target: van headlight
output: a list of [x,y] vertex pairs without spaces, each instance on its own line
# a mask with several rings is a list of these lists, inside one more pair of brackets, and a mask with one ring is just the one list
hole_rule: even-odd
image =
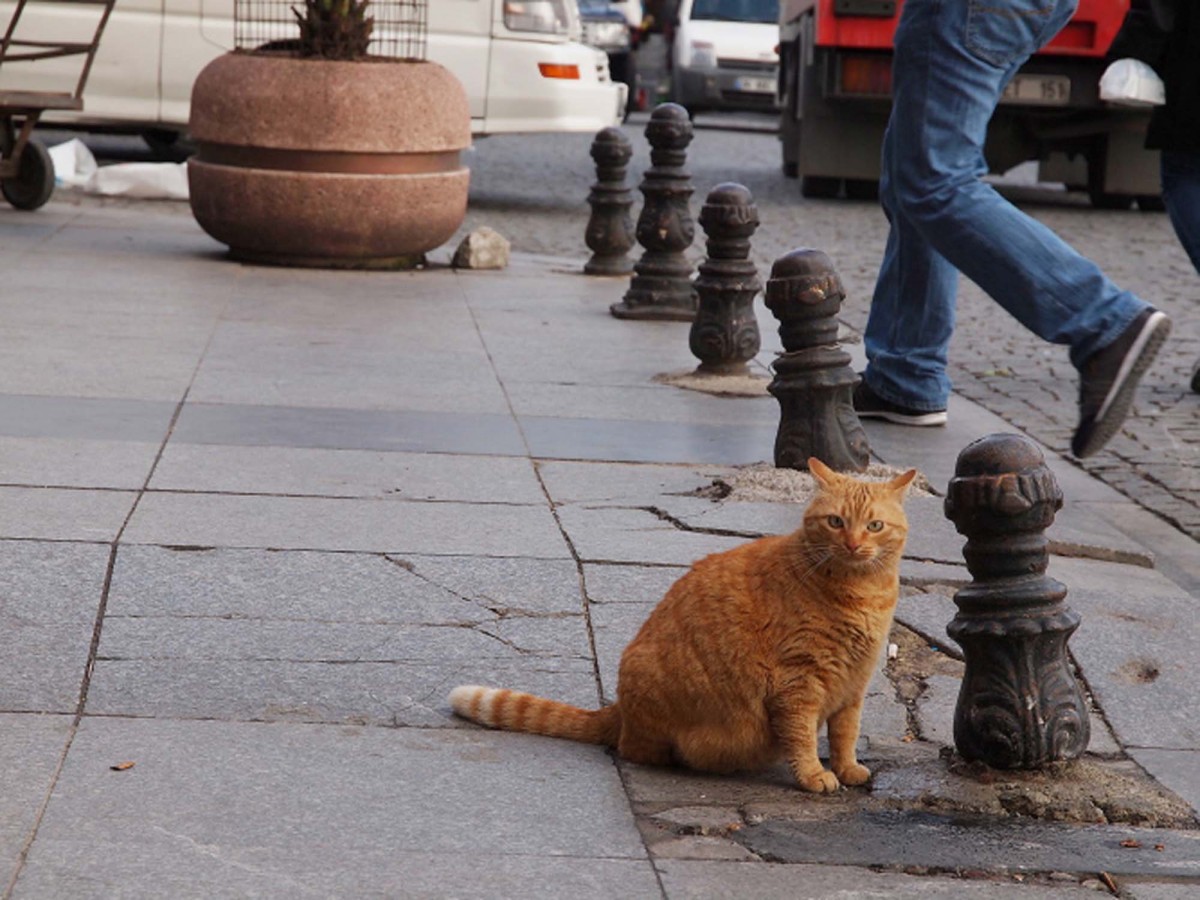
[[690,68],[714,69],[717,65],[714,45],[710,42],[692,40],[690,44]]
[[528,31],[566,35],[570,26],[570,19],[567,7],[568,0],[504,0],[504,23],[507,28],[514,31]]
[[630,48],[630,37],[628,25],[622,20],[618,21],[604,21],[584,19],[582,24],[583,28],[583,42],[591,46],[608,51],[624,50]]

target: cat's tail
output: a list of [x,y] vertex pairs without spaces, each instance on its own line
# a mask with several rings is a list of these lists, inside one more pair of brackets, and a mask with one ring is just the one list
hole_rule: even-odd
[[596,710],[587,710],[563,703],[512,690],[472,685],[464,685],[452,689],[449,698],[450,705],[459,716],[492,728],[564,738],[587,743],[616,746],[620,732],[620,712],[615,704]]

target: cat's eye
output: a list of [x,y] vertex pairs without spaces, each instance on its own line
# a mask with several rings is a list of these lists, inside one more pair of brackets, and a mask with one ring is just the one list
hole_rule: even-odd
[[866,526],[868,531],[873,532],[879,532],[883,529],[884,525],[883,521],[879,520],[872,520]]
[[841,516],[833,515],[828,515],[827,520],[830,527],[837,529],[844,528],[845,523]]

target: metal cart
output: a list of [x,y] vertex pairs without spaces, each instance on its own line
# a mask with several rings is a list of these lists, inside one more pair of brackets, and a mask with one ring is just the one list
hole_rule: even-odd
[[16,38],[18,24],[30,0],[17,0],[0,46],[0,67],[8,63],[78,55],[84,58],[74,92],[20,91],[0,90],[0,193],[15,209],[35,210],[49,200],[54,188],[55,176],[50,155],[43,145],[31,139],[32,131],[45,110],[80,110],[83,106],[82,95],[100,39],[116,0],[54,0],[54,2],[84,4],[98,7],[96,29],[89,42],[26,40]]

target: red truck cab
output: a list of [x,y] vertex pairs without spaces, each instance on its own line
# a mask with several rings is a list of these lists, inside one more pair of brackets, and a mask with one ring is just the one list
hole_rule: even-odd
[[[1107,106],[1098,97],[1098,81],[1105,67],[1105,55],[1128,10],[1130,0],[1080,0],[1075,15],[1056,37],[1025,65],[1010,84],[990,124],[985,154],[991,172],[1002,173],[1027,160],[1038,160],[1040,180],[1066,183],[1068,187],[1087,190],[1095,206],[1127,209],[1136,198],[1145,207],[1160,208],[1157,153],[1142,149],[1148,112]],[[903,0],[780,0],[780,113],[784,173],[800,179],[804,196],[834,197],[844,189],[850,197],[874,195],[878,185],[880,148],[890,106],[892,43]]]

